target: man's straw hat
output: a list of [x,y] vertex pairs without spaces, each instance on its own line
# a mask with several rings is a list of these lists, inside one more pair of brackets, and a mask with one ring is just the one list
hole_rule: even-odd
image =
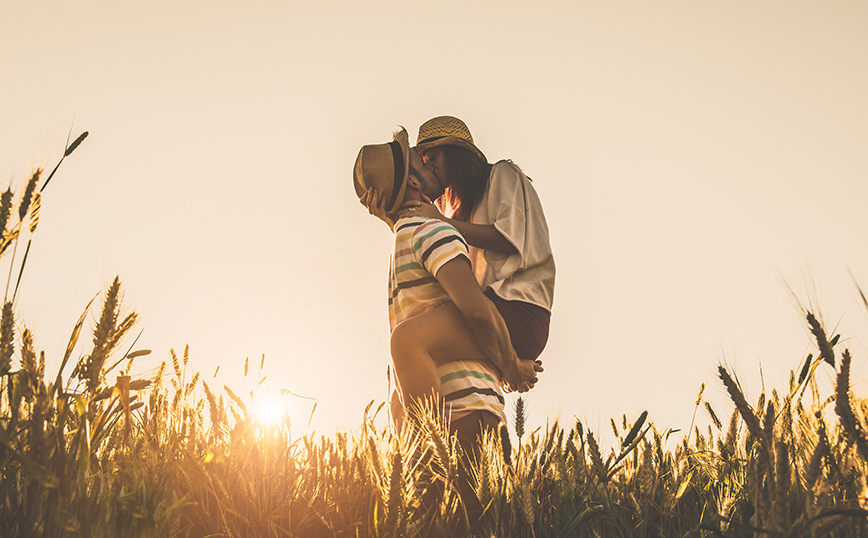
[[387,196],[386,213],[394,213],[403,203],[407,183],[409,164],[409,144],[407,131],[403,127],[393,135],[393,142],[373,145],[366,145],[362,147],[355,162],[353,175],[355,191],[360,199],[372,186],[382,196]]
[[487,162],[485,155],[475,145],[471,134],[465,123],[460,119],[450,116],[441,116],[430,119],[421,125],[418,133],[416,149],[422,151],[438,146],[449,145],[463,147],[470,150],[480,157],[483,161]]

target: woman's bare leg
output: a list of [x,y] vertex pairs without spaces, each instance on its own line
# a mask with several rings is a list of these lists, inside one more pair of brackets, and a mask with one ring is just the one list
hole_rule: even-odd
[[474,336],[464,317],[454,304],[448,303],[434,309],[409,319],[396,326],[391,335],[391,350],[393,365],[405,406],[416,405],[433,395],[438,401],[441,395],[441,385],[436,362],[456,360],[487,360],[486,356],[477,344]]

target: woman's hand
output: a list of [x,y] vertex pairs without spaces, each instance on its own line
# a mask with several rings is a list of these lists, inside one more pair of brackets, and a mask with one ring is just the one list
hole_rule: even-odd
[[404,217],[420,216],[430,218],[442,220],[447,220],[433,203],[426,197],[424,202],[414,201],[406,202],[399,210],[399,216]]
[[385,196],[380,196],[377,190],[373,188],[369,188],[367,192],[360,198],[360,203],[367,208],[370,214],[385,222],[391,230],[394,230],[395,223],[387,214],[385,209],[387,200]]
[[510,372],[502,372],[501,386],[502,390],[507,393],[516,391],[520,393],[529,391],[538,381],[538,374],[544,371],[541,360],[536,360],[518,359],[516,356],[517,362]]

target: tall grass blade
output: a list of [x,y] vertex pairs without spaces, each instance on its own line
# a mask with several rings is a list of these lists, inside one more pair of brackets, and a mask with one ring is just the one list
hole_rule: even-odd
[[71,356],[80,335],[83,324],[93,302],[98,295],[95,295],[88,303],[75,325],[68,341],[66,349],[57,374],[55,387],[58,391],[61,387],[62,373],[67,363]]

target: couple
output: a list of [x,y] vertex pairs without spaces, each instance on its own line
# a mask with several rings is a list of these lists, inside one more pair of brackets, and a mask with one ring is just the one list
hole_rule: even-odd
[[421,125],[416,147],[410,148],[407,133],[402,127],[390,143],[362,146],[354,165],[354,186],[361,203],[395,231],[395,245],[391,260],[389,287],[389,313],[392,361],[400,392],[392,395],[392,412],[399,429],[410,408],[433,395],[446,405],[452,428],[465,450],[476,452],[479,432],[496,428],[506,420],[501,387],[522,391],[532,388],[542,367],[538,358],[548,338],[555,272],[546,222],[538,197],[527,175],[509,160],[491,165],[474,143],[466,124],[457,118],[441,115]]

